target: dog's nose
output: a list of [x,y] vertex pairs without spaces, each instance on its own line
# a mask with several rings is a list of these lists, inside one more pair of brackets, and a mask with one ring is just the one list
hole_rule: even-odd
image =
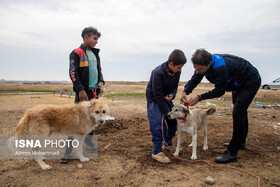
[[167,118],[168,117],[170,120],[171,118],[171,114],[168,114]]
[[106,120],[99,120],[99,123],[103,124],[105,121]]

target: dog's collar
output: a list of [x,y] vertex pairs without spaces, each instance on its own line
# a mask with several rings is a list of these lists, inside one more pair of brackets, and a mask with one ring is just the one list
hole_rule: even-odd
[[188,115],[187,112],[183,117],[179,117],[176,119],[183,120],[183,122],[186,122],[186,119]]
[[183,103],[186,108],[189,109],[189,103],[187,102],[185,102]]

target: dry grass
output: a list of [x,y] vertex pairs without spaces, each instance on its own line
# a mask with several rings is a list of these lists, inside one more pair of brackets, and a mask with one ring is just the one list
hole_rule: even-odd
[[[100,99],[108,104],[112,114],[117,120],[95,129],[98,136],[99,158],[83,164],[83,169],[75,166],[81,162],[73,161],[65,165],[60,164],[58,160],[47,160],[54,168],[49,171],[42,171],[33,160],[0,160],[0,186],[37,186],[41,185],[52,186],[205,186],[205,178],[210,175],[216,179],[216,186],[256,186],[256,179],[246,174],[231,170],[213,168],[203,164],[191,164],[172,159],[172,163],[168,165],[159,164],[151,159],[152,145],[146,109],[146,100],[143,96],[147,83],[115,82],[106,82],[107,93],[118,93],[113,97],[101,97]],[[257,175],[262,179],[261,186],[270,186],[270,181],[280,183],[280,162],[280,151],[276,148],[280,146],[280,136],[274,133],[280,133],[280,126],[276,125],[280,122],[279,110],[270,108],[265,109],[252,107],[257,103],[276,104],[280,96],[280,91],[274,91],[260,90],[249,110],[249,121],[248,150],[239,152],[240,161],[229,165],[244,169]],[[202,151],[202,135],[198,131],[198,153],[199,159],[204,159],[212,162],[215,157],[221,154],[224,150],[222,143],[229,140],[232,133],[232,114],[231,94],[227,93],[222,98],[209,100],[219,106],[218,113],[208,118],[208,135],[209,151]],[[49,94],[45,95],[0,95],[0,134],[12,134],[15,127],[26,109],[30,108],[39,104],[48,104],[61,105],[73,103],[74,97],[54,95]],[[72,89],[72,84],[67,85],[5,85],[5,89],[14,89],[39,90],[43,89],[56,90],[60,88]],[[191,140],[189,136],[184,133],[182,145],[181,157],[188,159],[191,155],[191,150],[188,146]],[[208,84],[201,84],[189,97],[212,89],[214,85]],[[178,103],[184,84],[180,83],[177,97],[174,102]],[[3,85],[0,85],[0,90],[4,89]],[[171,158],[170,153],[164,152]],[[108,144],[110,146],[103,150]],[[139,92],[142,96],[138,97]]]

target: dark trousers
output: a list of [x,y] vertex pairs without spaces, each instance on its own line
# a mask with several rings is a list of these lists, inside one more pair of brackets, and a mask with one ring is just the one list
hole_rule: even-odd
[[248,116],[247,112],[248,108],[260,87],[261,81],[260,77],[258,77],[259,81],[254,84],[247,86],[242,87],[238,90],[232,92],[232,98],[233,104],[234,106],[232,115],[233,119],[233,134],[228,149],[229,151],[235,154],[237,153],[241,146],[241,144],[246,143],[246,140],[248,132]]
[[[162,152],[162,140],[163,142],[162,133],[162,120],[163,114],[160,109],[158,104],[155,102],[149,102],[148,100],[147,107],[148,118],[150,126],[150,130],[152,134],[153,150],[153,154],[158,154],[156,153]],[[177,122],[174,118],[174,120],[169,119],[165,115],[163,121],[164,138],[167,144],[170,146],[172,145],[172,139],[175,135],[177,128]],[[169,110],[170,109],[171,110],[174,105],[173,105],[172,101],[168,103]],[[166,122],[168,127],[167,129],[166,124]]]
[[[93,98],[93,94],[92,90],[85,90],[86,94],[87,92],[88,100],[94,99]],[[79,103],[80,101],[79,97],[79,93],[77,92],[76,91],[75,99],[75,103]],[[98,95],[98,91],[96,94]]]

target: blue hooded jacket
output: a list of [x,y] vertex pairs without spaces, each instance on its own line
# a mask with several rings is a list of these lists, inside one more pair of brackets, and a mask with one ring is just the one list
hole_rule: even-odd
[[260,76],[258,70],[251,64],[246,60],[240,57],[235,56],[227,54],[212,54],[212,63],[209,69],[203,74],[197,74],[195,71],[192,77],[185,86],[184,90],[187,95],[191,93],[194,88],[200,83],[204,76],[205,76],[208,81],[215,84],[215,88],[211,91],[205,93],[201,95],[201,100],[209,99],[219,97],[224,95],[225,91],[231,91],[240,89],[243,85],[248,87],[253,86],[260,82]]

